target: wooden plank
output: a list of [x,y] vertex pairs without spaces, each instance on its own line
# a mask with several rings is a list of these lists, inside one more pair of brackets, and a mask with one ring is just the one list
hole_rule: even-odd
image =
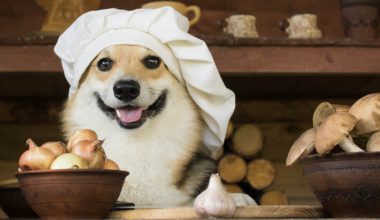
[[232,74],[222,74],[226,86],[235,92],[238,100],[277,99],[319,99],[323,97],[327,99],[340,98],[348,98],[346,99],[358,98],[367,94],[377,92],[379,91],[380,75],[360,74],[335,74],[331,73],[325,74],[298,74],[287,73],[289,74],[275,73],[274,74],[268,73],[262,74],[258,73],[254,74],[245,74],[234,73]]
[[[327,75],[332,73],[337,74],[379,74],[380,70],[380,64],[377,58],[380,57],[380,52],[377,48],[363,47],[277,47],[249,47],[245,46],[239,47],[229,47],[211,46],[210,48],[220,72],[226,76],[239,74],[250,76],[254,75],[271,74],[285,75],[290,74],[298,74],[302,75],[313,74]],[[59,60],[53,52],[53,46],[0,46],[0,58],[2,65],[0,65],[0,72],[51,72],[53,73],[62,72],[62,68]]]
[[[242,74],[234,73],[234,75],[228,74],[229,75],[222,74],[223,79],[227,87],[231,89],[235,92],[238,101],[246,100],[279,99],[320,99],[321,97],[326,99],[343,98],[349,99],[358,98],[369,93],[378,92],[378,86],[380,82],[380,75],[357,74],[353,75],[335,74],[324,74],[320,75],[308,74],[301,75],[281,74]],[[0,98],[10,98],[14,97],[21,98],[59,98],[63,99],[67,98],[68,90],[68,85],[62,73],[41,73],[29,72],[25,73],[15,72],[7,72],[9,73],[0,72]]]
[[30,72],[9,72],[5,73],[0,71],[0,98],[18,98],[23,99],[27,98],[48,99],[54,98],[55,99],[63,99],[67,98],[68,94],[69,86],[62,72],[57,73],[53,73],[49,72],[44,73],[32,72],[35,71],[31,69]]
[[0,99],[0,123],[55,123],[59,121],[60,116],[60,112],[63,105],[63,100],[59,99],[51,99],[43,98],[37,99],[23,98],[25,99],[9,100]]
[[321,97],[317,98],[307,98],[303,99],[293,98],[279,99],[281,98],[273,99],[246,99],[238,100],[234,114],[232,120],[236,123],[246,123],[250,122],[254,123],[283,122],[302,122],[311,123],[313,113],[315,108],[322,102],[327,101],[331,103],[351,105],[357,99],[353,99],[347,98],[348,99],[338,98],[324,98]]
[[[322,208],[318,206],[301,206],[303,205],[295,206],[288,206],[242,206],[238,207],[234,215],[229,219],[241,219],[264,218],[319,218],[327,216]],[[183,207],[179,208],[173,208],[151,209],[141,209],[122,211],[115,211],[111,212],[109,218],[134,219],[204,219],[199,216],[195,212],[194,208],[190,207]]]
[[47,46],[21,46],[23,47],[15,46],[0,46],[0,57],[1,63],[0,68],[0,72],[51,72],[55,73],[58,72],[63,72],[61,64],[59,59],[54,53],[52,44]]
[[380,64],[377,59],[380,55],[380,51],[376,48],[356,47],[357,48],[343,47],[267,47],[211,47],[210,48],[220,72],[227,75],[233,75],[237,73],[241,75],[270,74],[299,74],[303,75],[308,74],[314,74],[327,75],[332,73],[341,74],[378,74],[380,69]]

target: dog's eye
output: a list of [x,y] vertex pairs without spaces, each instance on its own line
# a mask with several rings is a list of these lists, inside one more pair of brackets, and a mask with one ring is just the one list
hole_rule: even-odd
[[113,62],[110,58],[103,58],[99,60],[97,64],[98,69],[101,71],[108,71],[112,68]]
[[155,69],[159,67],[161,62],[161,59],[159,57],[153,56],[148,56],[144,58],[142,62],[143,62],[144,66],[149,69]]

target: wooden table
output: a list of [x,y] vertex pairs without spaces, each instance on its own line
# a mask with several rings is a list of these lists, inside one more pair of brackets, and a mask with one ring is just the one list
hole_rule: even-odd
[[[242,206],[238,207],[234,215],[231,219],[241,219],[264,218],[322,218],[328,216],[322,208],[323,207],[313,206],[288,205],[284,206]],[[171,208],[155,208],[149,209],[145,208],[143,209],[127,210],[115,211],[111,212],[109,218],[116,219],[185,219],[202,219],[195,212],[194,208],[190,207],[173,207]]]

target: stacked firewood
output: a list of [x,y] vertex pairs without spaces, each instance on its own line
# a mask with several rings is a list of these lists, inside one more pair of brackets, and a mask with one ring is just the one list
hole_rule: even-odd
[[228,128],[224,149],[224,152],[219,152],[219,155],[214,155],[218,160],[218,172],[223,181],[227,191],[234,193],[246,193],[256,200],[261,205],[284,205],[288,204],[285,194],[278,190],[273,190],[269,191],[268,188],[273,182],[275,180],[276,172],[275,168],[270,160],[260,157],[260,152],[263,147],[264,143],[263,135],[259,127],[253,124],[243,124],[234,130],[234,124],[230,121]]

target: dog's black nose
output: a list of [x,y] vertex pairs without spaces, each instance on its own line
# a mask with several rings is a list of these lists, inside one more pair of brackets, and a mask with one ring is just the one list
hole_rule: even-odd
[[116,82],[113,88],[114,93],[115,97],[121,100],[126,101],[130,101],[134,99],[139,96],[140,92],[140,86],[137,81],[131,80],[127,80],[129,81],[120,81]]

